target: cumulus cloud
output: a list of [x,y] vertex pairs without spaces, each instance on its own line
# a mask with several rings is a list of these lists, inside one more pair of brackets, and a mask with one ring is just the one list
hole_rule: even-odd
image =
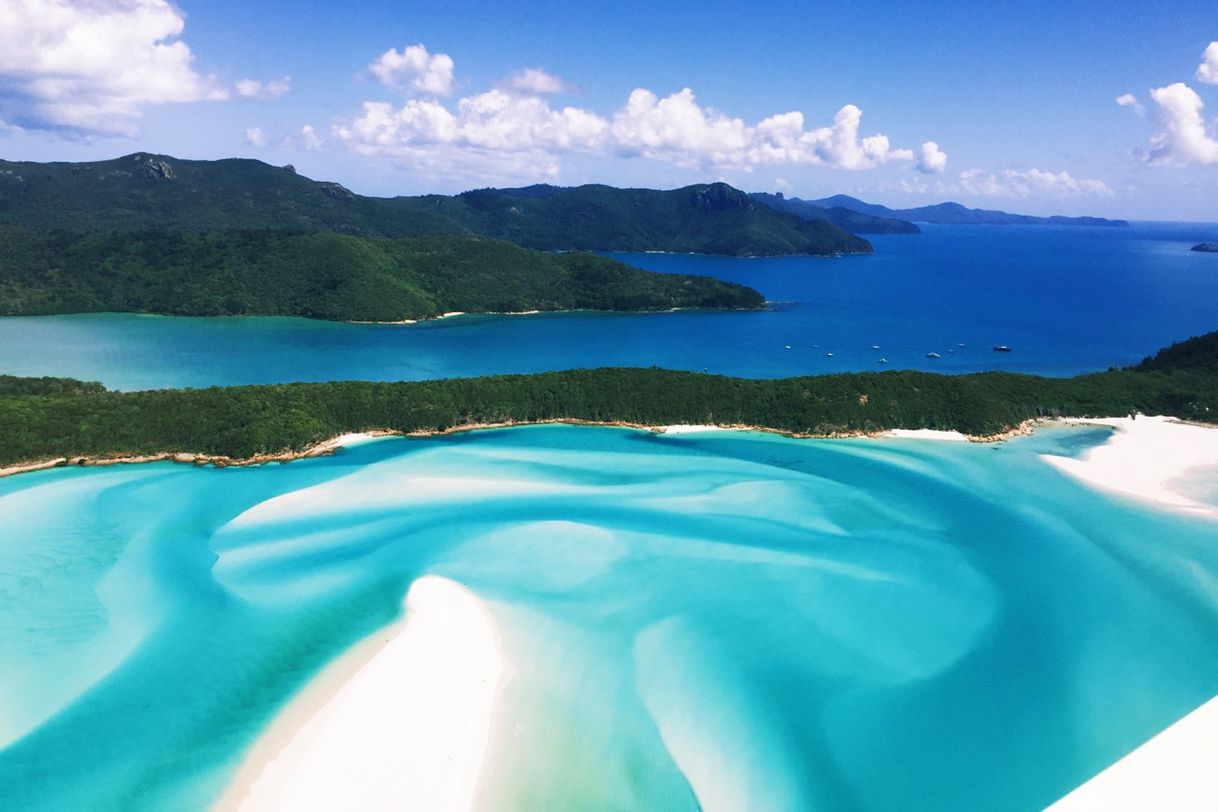
[[263,130],[258,127],[245,129],[244,136],[244,141],[249,145],[260,148],[265,147],[267,143],[267,139]]
[[65,128],[95,132],[134,132],[134,122],[146,105],[226,98],[228,93],[194,69],[194,56],[187,44],[179,39],[184,27],[184,16],[166,0],[6,0],[0,6],[0,98],[7,111],[26,127]]
[[1024,198],[1037,197],[1070,198],[1087,196],[1100,197],[1109,197],[1113,194],[1110,188],[1102,181],[1094,179],[1076,179],[1068,171],[1052,172],[1033,168],[1026,170],[1005,170],[996,173],[977,169],[966,170],[960,173],[957,180],[959,190],[967,194],[984,197]]
[[[454,107],[433,99],[411,99],[400,107],[384,102],[365,102],[361,116],[334,126],[333,135],[359,153],[417,157],[427,146],[443,146],[450,157],[462,148],[486,155],[493,151],[516,154],[515,164],[527,160],[549,169],[560,154],[574,152],[650,158],[684,167],[747,169],[762,165],[807,164],[847,169],[866,169],[891,161],[913,161],[912,150],[892,148],[886,135],[859,136],[861,111],[851,104],[840,109],[832,125],[807,130],[802,112],[774,115],[754,125],[699,104],[692,90],[687,88],[662,98],[647,89],[634,89],[624,106],[608,118],[578,107],[554,107],[539,93],[520,93],[498,88],[459,100]],[[533,81],[530,87],[536,90],[544,84]]]
[[921,147],[920,156],[916,165],[917,171],[926,174],[941,174],[945,171],[947,163],[947,156],[934,141],[927,141]]
[[538,68],[527,68],[510,75],[500,84],[500,88],[509,92],[530,95],[542,96],[559,94],[569,92],[571,88],[563,79]]
[[431,54],[423,44],[406,46],[401,52],[391,48],[381,55],[377,61],[369,65],[369,70],[383,85],[395,89],[408,89],[435,96],[450,96],[453,89],[454,62],[449,55],[441,53]]
[[1116,104],[1123,107],[1127,107],[1131,108],[1140,115],[1144,114],[1145,108],[1133,93],[1126,93],[1119,96],[1115,99]]
[[[283,137],[279,142],[280,146],[291,149],[314,152],[320,151],[325,145],[325,138],[310,124],[305,124],[296,132]],[[251,131],[247,131],[247,140],[249,135]],[[260,129],[257,134],[262,134]]]
[[1202,61],[1196,71],[1196,78],[1203,83],[1212,84],[1218,84],[1218,41],[1214,41],[1209,44],[1202,56]]
[[237,81],[234,86],[238,97],[261,100],[274,100],[290,92],[291,82],[289,76],[284,76],[277,79],[262,81],[248,78]]
[[614,150],[625,155],[637,155],[670,162],[683,166],[710,165],[735,165],[743,162],[745,152],[749,145],[749,133],[744,121],[699,107],[691,90],[687,88],[662,99],[646,89],[637,89],[632,92],[625,106],[614,115],[611,131]]
[[1208,127],[1202,114],[1204,103],[1196,92],[1184,83],[1175,83],[1169,86],[1152,90],[1151,97],[1157,106],[1157,113],[1161,129],[1152,136],[1148,148],[1142,155],[1147,164],[1159,166],[1178,166],[1218,164],[1218,140]]

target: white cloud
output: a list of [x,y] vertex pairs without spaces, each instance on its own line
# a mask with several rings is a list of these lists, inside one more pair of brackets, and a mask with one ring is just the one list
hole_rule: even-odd
[[184,16],[166,0],[5,0],[0,5],[0,97],[26,127],[64,127],[97,132],[134,132],[134,122],[145,105],[226,98],[227,93],[194,69],[191,49],[179,39],[184,27]]
[[687,88],[662,99],[646,89],[637,89],[632,92],[625,106],[615,114],[611,130],[613,146],[621,155],[637,155],[669,162],[682,166],[712,165],[731,166],[742,164],[750,141],[748,129],[742,120],[725,116],[715,111],[704,109],[698,105],[691,90]]
[[948,158],[935,141],[927,141],[921,147],[920,156],[916,165],[916,170],[924,174],[941,174],[945,171]]
[[265,147],[267,143],[267,139],[263,130],[258,127],[245,129],[244,136],[244,141],[249,145],[260,148]]
[[447,96],[452,93],[454,64],[452,58],[444,53],[430,54],[423,44],[405,47],[400,53],[392,48],[387,51],[375,62],[369,65],[369,69],[383,85],[394,89],[407,88],[430,95]]
[[324,137],[319,134],[311,124],[304,124],[297,133],[283,137],[280,143],[283,147],[299,150],[314,152],[321,150],[326,143]]
[[862,112],[856,105],[845,105],[836,114],[833,126],[819,128],[801,136],[801,141],[806,141],[812,145],[816,159],[805,161],[811,163],[821,163],[838,168],[849,169],[868,169],[893,160],[906,161],[913,159],[913,151],[908,149],[892,149],[886,135],[878,134],[859,139],[858,134]]
[[1195,75],[1198,80],[1204,83],[1211,84],[1218,84],[1218,41],[1214,41],[1208,45],[1202,56],[1202,62],[1198,67]]
[[424,146],[437,144],[505,152],[552,151],[594,151],[600,146],[608,126],[603,118],[571,106],[556,111],[540,98],[515,96],[498,89],[459,100],[456,112],[433,100],[409,100],[401,109],[382,102],[365,102],[362,116],[349,123],[336,126],[333,134],[363,153],[399,154]]
[[1183,83],[1176,83],[1162,88],[1151,90],[1151,97],[1157,106],[1161,129],[1150,139],[1149,148],[1141,155],[1147,164],[1160,166],[1176,166],[1218,164],[1218,139],[1210,131],[1202,114],[1204,103],[1195,91]]
[[860,109],[849,104],[839,111],[832,126],[806,130],[802,112],[778,114],[753,125],[700,105],[689,88],[661,98],[647,89],[636,89],[610,120],[578,107],[553,108],[545,98],[495,89],[459,100],[453,108],[433,99],[412,99],[400,108],[385,102],[365,102],[361,116],[333,127],[333,135],[361,154],[415,155],[428,146],[443,145],[451,157],[459,147],[486,153],[493,151],[529,155],[551,167],[559,155],[570,152],[644,157],[686,167],[748,170],[758,165],[807,164],[847,169],[866,169],[891,161],[913,160],[912,150],[892,148],[886,135],[859,136]]
[[238,97],[263,100],[274,100],[284,95],[290,91],[291,81],[289,76],[284,76],[277,79],[262,81],[248,78],[240,80],[235,83],[235,89]]
[[977,169],[963,171],[958,176],[956,188],[963,193],[983,197],[1022,198],[1042,197],[1062,198],[1085,197],[1109,197],[1113,194],[1110,188],[1102,181],[1094,179],[1076,179],[1069,172],[1063,171],[1056,173],[1033,168],[1028,170],[1004,170],[996,173]]
[[1144,107],[1134,94],[1130,93],[1125,93],[1115,99],[1116,104],[1123,107],[1131,107],[1138,115],[1142,115],[1146,112]]
[[570,86],[559,77],[538,68],[527,68],[521,71],[509,75],[500,85],[501,89],[519,94],[544,96],[565,93],[571,90]]

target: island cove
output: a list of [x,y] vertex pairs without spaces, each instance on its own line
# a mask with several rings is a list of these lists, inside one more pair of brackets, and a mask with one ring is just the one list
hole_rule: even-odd
[[223,462],[305,453],[335,436],[363,432],[426,433],[489,425],[566,421],[653,426],[683,424],[756,427],[801,436],[830,436],[900,429],[953,430],[980,437],[1008,433],[1030,419],[1061,417],[1111,417],[1145,413],[1213,423],[1218,415],[1218,336],[1218,331],[1173,345],[1135,367],[1063,379],[994,373],[953,376],[898,371],[770,380],[753,380],[652,369],[606,369],[405,383],[345,382],[113,393],[100,385],[62,379],[0,377],[0,464],[23,467],[86,458],[198,455]]

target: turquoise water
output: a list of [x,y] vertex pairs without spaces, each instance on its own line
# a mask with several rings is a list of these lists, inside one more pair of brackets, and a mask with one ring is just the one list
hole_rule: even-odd
[[411,581],[428,572],[461,581],[489,603],[518,672],[503,700],[515,746],[487,775],[494,807],[516,809],[695,808],[698,793],[724,798],[744,787],[764,809],[1035,809],[1053,800],[1218,691],[1218,543],[1212,522],[1151,511],[1086,490],[1047,466],[1037,453],[1076,454],[1105,437],[1103,431],[1055,429],[997,446],[904,440],[798,441],[757,434],[656,435],[626,430],[553,426],[368,443],[327,458],[248,469],[202,469],[165,463],[104,469],[57,469],[0,481],[0,809],[194,809],[217,797],[255,736],[301,685],[346,647],[395,618]]
[[[759,378],[900,367],[958,373],[996,369],[1065,376],[1133,363],[1168,343],[1218,328],[1218,257],[1187,250],[1199,240],[1218,240],[1218,226],[1156,223],[1123,228],[926,226],[924,235],[875,237],[876,254],[866,257],[741,260],[699,256],[641,254],[621,256],[627,261],[657,271],[708,274],[757,287],[773,304],[769,311],[749,313],[689,312],[666,314],[549,314],[500,317],[470,316],[417,325],[346,325],[294,319],[191,319],[112,314],[0,319],[0,374],[73,376],[125,389],[344,379],[409,380],[601,366],[659,366]],[[1011,353],[993,353],[996,344],[1010,345]]]

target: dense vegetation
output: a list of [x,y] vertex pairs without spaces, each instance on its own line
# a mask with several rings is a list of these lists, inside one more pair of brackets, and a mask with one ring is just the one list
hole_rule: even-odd
[[376,198],[357,195],[338,184],[318,182],[302,177],[289,167],[279,168],[252,160],[191,161],[141,153],[109,161],[86,163],[0,162],[0,224],[87,231],[282,229],[298,231],[326,231],[394,238],[441,234],[475,234],[544,250],[602,250],[691,252],[740,256],[798,254],[821,255],[871,251],[870,244],[824,220],[806,221],[752,200],[747,194],[721,183],[665,191],[589,186],[566,189],[538,186],[512,190],[482,190],[455,196]]
[[754,193],[750,197],[777,210],[786,212],[807,220],[826,220],[853,234],[917,234],[921,231],[914,223],[890,217],[876,216],[840,206],[824,207],[796,197],[788,198],[782,194]]
[[846,195],[837,195],[807,202],[820,207],[840,207],[875,217],[886,218],[897,218],[909,221],[942,224],[967,225],[981,224],[994,225],[1061,225],[1115,227],[1128,227],[1128,221],[1093,217],[1069,217],[1057,215],[1046,217],[1016,214],[997,210],[973,209],[954,202],[949,202],[905,209],[894,209],[878,204],[871,204]]
[[676,307],[757,308],[765,305],[762,295],[750,289],[704,277],[656,274],[588,253],[547,254],[484,238],[448,236],[374,240],[329,232],[302,233],[263,231],[89,233],[41,232],[0,225],[0,315],[21,315],[78,312],[146,312],[185,315],[295,315],[329,319],[388,321],[428,317],[452,311],[481,312],[576,309],[621,310],[662,310]]
[[900,371],[767,380],[751,380],[654,369],[606,369],[405,383],[345,382],[119,393],[60,379],[0,378],[0,463],[60,457],[186,452],[237,457],[302,448],[339,433],[364,430],[435,431],[473,424],[561,419],[648,424],[687,423],[760,426],[793,433],[822,434],[904,428],[956,429],[974,435],[998,434],[1030,418],[1060,416],[1120,416],[1142,411],[1218,423],[1218,336],[1218,332],[1171,347],[1135,368],[1061,379],[999,373],[953,376]]

